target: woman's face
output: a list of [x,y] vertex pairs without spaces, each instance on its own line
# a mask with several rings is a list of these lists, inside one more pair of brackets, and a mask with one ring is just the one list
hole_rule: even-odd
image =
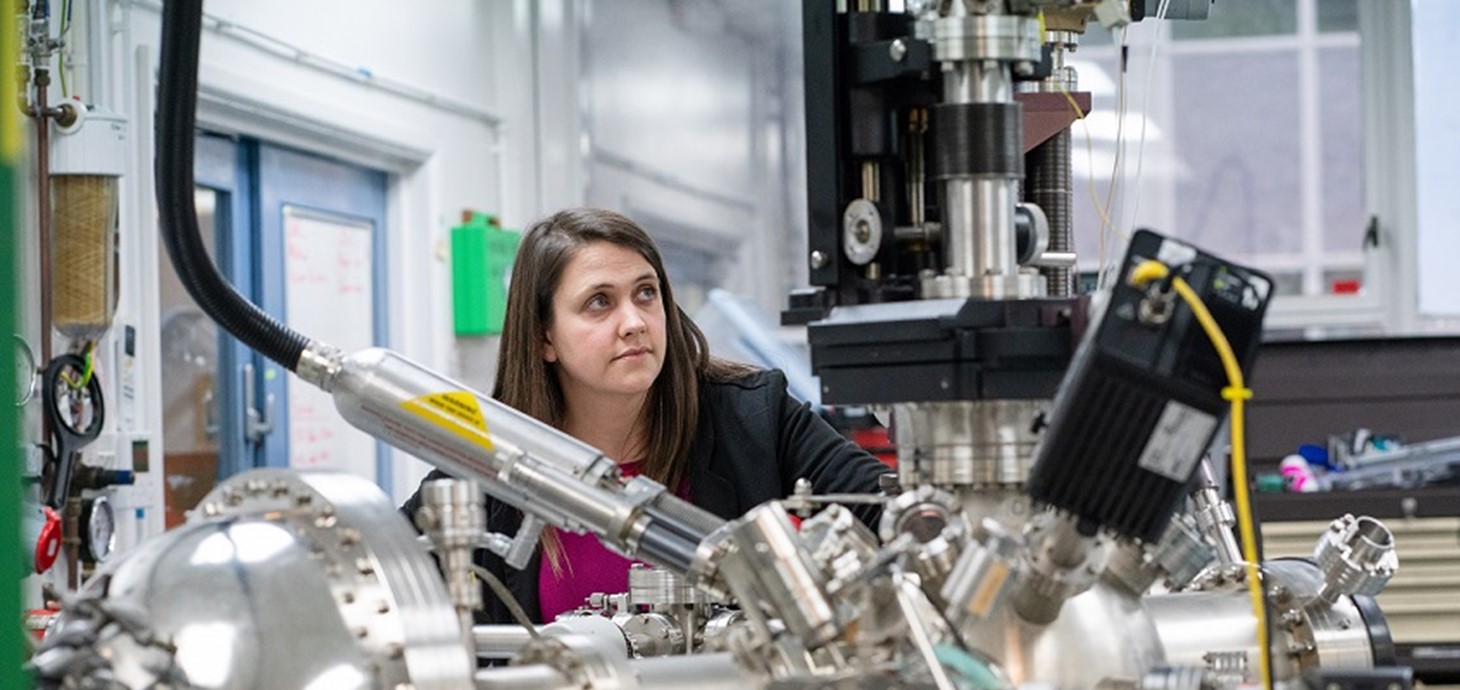
[[630,398],[645,395],[661,371],[665,350],[665,308],[661,299],[659,279],[650,263],[635,250],[606,242],[596,242],[582,247],[565,267],[553,298],[553,318],[545,334],[544,360],[558,364],[558,377],[569,406],[587,396],[602,398]]

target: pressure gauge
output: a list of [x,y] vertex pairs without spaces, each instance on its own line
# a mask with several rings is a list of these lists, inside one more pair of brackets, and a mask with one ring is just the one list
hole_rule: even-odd
[[14,359],[16,389],[15,394],[15,406],[22,407],[36,395],[38,381],[36,363],[33,351],[26,340],[17,333],[14,337],[15,354]]
[[113,506],[105,495],[83,500],[81,517],[83,554],[89,561],[99,563],[104,561],[110,554],[115,544],[115,530],[116,524]]

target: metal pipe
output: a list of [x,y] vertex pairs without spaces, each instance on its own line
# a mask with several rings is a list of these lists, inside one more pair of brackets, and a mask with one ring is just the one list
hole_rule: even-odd
[[81,582],[79,557],[81,544],[80,530],[81,498],[68,498],[63,511],[62,539],[67,567],[67,585],[69,590],[74,591],[79,590]]
[[514,657],[532,639],[532,635],[523,626],[503,624],[501,625],[480,625],[472,626],[471,633],[476,652],[477,658],[502,659]]
[[1017,269],[1017,253],[1014,233],[1015,217],[1015,207],[1018,200],[1018,180],[993,178],[973,179],[974,207],[976,213],[977,242],[972,277],[996,276],[1006,277],[1015,275]]
[[620,484],[609,476],[617,465],[597,450],[533,418],[387,350],[371,348],[331,361],[317,383],[332,395],[338,412],[355,427],[428,461],[456,477],[474,479],[492,496],[564,530],[590,532],[612,547],[678,573],[688,573],[697,546],[723,521],[667,494],[663,487],[641,476]]
[[474,677],[474,682],[476,690],[571,690],[582,687],[582,683],[576,682],[560,671],[544,664],[535,664],[524,666],[491,667],[477,670]]
[[862,197],[874,202],[880,201],[880,173],[879,164],[875,161],[863,161],[861,168]]
[[[945,203],[945,244],[947,274],[968,278],[981,297],[1009,297],[1018,289],[1012,281],[1018,270],[1014,227],[1015,205],[1019,199],[1017,178],[999,176],[959,177],[944,181]],[[956,62],[944,71],[944,102],[950,104],[1011,103],[1015,95],[1011,69],[1007,63],[994,60]]]
[[474,482],[451,479],[441,479],[427,482],[420,487],[421,508],[416,515],[416,526],[430,541],[437,555],[451,600],[465,629],[471,629],[473,611],[482,607],[482,589],[473,572],[473,553],[480,546],[481,536],[487,530],[483,494]]
[[[51,280],[51,207],[49,177],[49,118],[47,94],[50,83],[49,70],[46,66],[34,67],[33,80],[35,91],[32,115],[36,121],[37,161],[37,184],[39,268],[41,288],[40,339],[41,363],[48,363],[52,358],[52,310],[53,294],[50,288]],[[48,438],[51,432],[48,428],[46,434]]]
[[[39,275],[41,300],[40,311],[40,365],[45,366],[53,357],[52,337],[53,293],[51,289],[52,263],[51,231],[52,219],[49,161],[49,128],[51,119],[61,119],[63,109],[49,107],[48,90],[51,83],[49,61],[60,43],[51,40],[49,28],[49,5],[39,1],[34,7],[29,28],[29,35],[33,90],[33,103],[21,103],[21,110],[35,121],[37,150],[36,154]],[[68,537],[63,541],[68,569],[69,589],[76,590],[80,586],[78,520],[67,509],[62,532]],[[49,440],[55,435],[55,429],[48,414],[42,416],[42,438]]]
[[1222,499],[1217,488],[1212,464],[1208,458],[1204,458],[1200,465],[1203,481],[1202,486],[1191,494],[1196,508],[1193,514],[1201,531],[1208,535],[1214,544],[1219,562],[1224,565],[1228,565],[1245,562],[1231,528],[1236,522],[1231,506]]
[[[741,666],[729,653],[722,653],[623,660],[605,657],[597,649],[578,647],[570,643],[571,653],[581,655],[585,665],[594,671],[591,687],[637,688],[641,690],[668,690],[692,686],[698,690],[742,690],[767,687],[766,679]],[[475,687],[479,690],[571,690],[586,687],[581,680],[570,679],[565,673],[545,664],[529,664],[518,666],[480,668],[475,675]]]

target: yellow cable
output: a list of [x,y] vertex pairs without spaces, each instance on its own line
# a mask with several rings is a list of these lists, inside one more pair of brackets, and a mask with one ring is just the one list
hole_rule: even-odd
[[1246,564],[1248,588],[1257,625],[1257,636],[1259,671],[1264,689],[1272,690],[1267,619],[1262,585],[1259,578],[1257,549],[1248,486],[1245,450],[1244,402],[1252,397],[1252,391],[1245,387],[1243,375],[1229,343],[1205,305],[1186,281],[1178,275],[1172,279],[1172,285],[1190,308],[1218,353],[1228,379],[1228,386],[1222,390],[1222,397],[1231,403],[1230,427],[1233,482],[1242,551]]
[[96,341],[89,341],[85,348],[83,357],[85,364],[79,380],[71,376],[64,371],[60,372],[60,378],[73,390],[80,389],[89,384],[93,375],[94,357]]
[[1087,177],[1089,184],[1089,190],[1093,205],[1102,222],[1100,238],[1103,246],[1105,228],[1111,225],[1107,212],[1102,206],[1097,193],[1094,179],[1095,161],[1093,155],[1093,148],[1092,139],[1085,121],[1086,114],[1069,92],[1061,84],[1060,92],[1067,100],[1081,122],[1087,150],[1087,156],[1090,161],[1090,173]]
[[1145,260],[1133,268],[1128,280],[1131,284],[1137,287],[1143,287],[1153,280],[1164,279],[1169,275],[1169,268],[1164,264],[1155,260]]

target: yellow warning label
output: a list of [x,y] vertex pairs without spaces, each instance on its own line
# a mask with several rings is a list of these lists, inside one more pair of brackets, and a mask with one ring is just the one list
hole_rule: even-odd
[[403,408],[489,451],[494,448],[479,402],[473,393],[462,391],[456,391],[425,395],[402,403]]

